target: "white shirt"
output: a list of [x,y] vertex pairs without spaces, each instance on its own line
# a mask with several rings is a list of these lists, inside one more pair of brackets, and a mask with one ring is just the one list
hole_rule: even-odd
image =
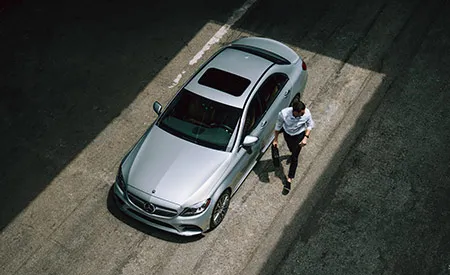
[[279,112],[277,121],[275,126],[275,130],[280,131],[282,127],[286,133],[292,136],[297,135],[308,129],[311,130],[315,125],[312,119],[311,112],[307,107],[305,110],[305,114],[299,117],[293,116],[293,107],[287,107]]

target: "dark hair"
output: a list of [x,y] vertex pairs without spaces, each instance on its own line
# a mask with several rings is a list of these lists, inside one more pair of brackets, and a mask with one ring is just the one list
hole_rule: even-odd
[[292,105],[293,109],[293,111],[299,112],[305,109],[306,108],[305,104],[301,101],[294,101]]

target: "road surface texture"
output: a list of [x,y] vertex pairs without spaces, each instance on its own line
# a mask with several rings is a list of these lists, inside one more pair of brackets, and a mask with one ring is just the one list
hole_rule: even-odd
[[[135,1],[131,4],[105,0],[55,4],[21,1],[0,12],[0,153],[0,229],[0,274],[340,274],[450,274],[450,27],[450,2],[443,0],[385,1],[381,0],[303,1],[286,0],[180,1]],[[251,35],[269,37],[286,43],[304,58],[308,66],[309,78],[303,98],[317,123],[303,152],[291,193],[283,196],[281,178],[288,171],[284,160],[281,172],[272,166],[269,153],[265,154],[234,197],[224,222],[216,229],[202,236],[180,237],[147,227],[121,214],[111,200],[111,189],[120,160],[156,118],[151,106],[156,99],[165,106],[185,80],[218,48],[237,38]],[[289,152],[281,138],[281,154],[286,158]]]

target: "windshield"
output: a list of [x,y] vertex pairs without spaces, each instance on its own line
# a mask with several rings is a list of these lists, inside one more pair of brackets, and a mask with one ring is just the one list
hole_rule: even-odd
[[174,135],[197,144],[211,148],[226,151],[230,151],[236,138],[236,131],[240,115],[242,110],[234,107],[211,100],[193,93],[185,89],[183,89],[176,98],[169,106],[159,121],[158,126]]

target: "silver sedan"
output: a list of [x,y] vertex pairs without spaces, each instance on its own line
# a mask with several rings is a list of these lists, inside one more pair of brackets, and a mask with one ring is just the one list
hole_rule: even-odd
[[156,120],[122,160],[114,187],[114,195],[119,208],[130,216],[148,225],[177,234],[187,236],[201,234],[218,226],[224,219],[232,197],[262,155],[272,143],[275,123],[280,110],[288,106],[302,94],[307,80],[306,64],[293,50],[281,43],[267,38],[249,37],[237,40],[222,48],[200,67],[197,71],[182,87],[164,110],[159,103],[155,102],[153,108],[158,115]]

